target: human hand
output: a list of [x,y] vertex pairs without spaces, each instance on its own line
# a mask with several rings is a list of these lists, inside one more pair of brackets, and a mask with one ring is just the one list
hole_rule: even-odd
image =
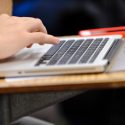
[[4,14],[3,13],[0,17],[0,59],[8,58],[9,57],[13,55],[25,47],[29,46],[35,43],[43,44],[47,43],[48,44],[55,44],[59,43],[59,39],[58,38],[48,34],[47,33],[46,29],[43,24],[41,20],[40,19],[25,17],[19,17],[11,16]]

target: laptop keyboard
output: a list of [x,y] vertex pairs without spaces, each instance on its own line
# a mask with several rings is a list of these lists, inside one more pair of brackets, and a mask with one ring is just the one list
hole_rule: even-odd
[[60,43],[51,47],[40,59],[36,64],[36,66],[39,66],[41,64],[47,63],[47,65],[58,65],[73,64],[92,63],[93,63],[106,44],[108,42],[109,38],[99,38],[93,39],[87,38],[89,39],[80,39],[76,40],[74,39],[68,40],[64,40],[60,41]]

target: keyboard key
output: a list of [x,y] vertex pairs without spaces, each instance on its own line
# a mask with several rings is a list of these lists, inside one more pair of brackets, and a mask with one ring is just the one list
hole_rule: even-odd
[[40,65],[41,64],[47,60],[51,60],[50,59],[61,47],[66,41],[67,40],[61,40],[60,43],[53,46],[44,54],[36,64],[36,66]]
[[53,65],[57,63],[58,61],[64,54],[74,42],[76,40],[69,40],[63,45],[65,46],[61,46],[63,47],[52,57],[47,65]]
[[79,62],[80,63],[87,63],[87,62],[95,51],[96,51],[97,48],[100,44],[103,39],[101,38],[97,38],[99,39],[95,39],[88,49],[86,51],[82,56],[82,57]]
[[87,41],[86,39],[80,47],[72,58],[69,62],[69,64],[75,64],[80,58],[89,46],[92,42],[94,40],[92,39],[87,39]]
[[90,60],[89,63],[93,63],[94,62],[96,58],[102,50],[106,44],[109,39],[110,38],[105,38],[100,45]]
[[104,59],[108,59],[109,63],[112,57],[116,51],[119,45],[119,40],[121,39],[115,39],[111,47],[107,52],[104,58]]
[[63,64],[67,63],[67,62],[71,57],[77,50],[81,44],[82,44],[84,40],[82,38],[81,40],[77,40],[70,48],[65,54],[62,59],[57,63],[59,64]]

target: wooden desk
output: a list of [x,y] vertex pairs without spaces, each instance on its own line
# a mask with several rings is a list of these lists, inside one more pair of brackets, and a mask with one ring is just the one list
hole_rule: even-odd
[[7,14],[11,15],[12,13],[12,0],[0,0],[0,14],[6,13]]
[[125,87],[125,72],[113,72],[115,73],[110,73],[92,74],[86,74],[72,75],[58,76],[40,77],[33,78],[29,79],[30,78],[23,80],[24,79],[19,80],[15,81],[17,80],[8,81],[5,79],[1,79],[0,82],[0,93],[10,93],[27,92],[36,92],[53,91],[70,90],[84,89],[101,88],[114,88]]

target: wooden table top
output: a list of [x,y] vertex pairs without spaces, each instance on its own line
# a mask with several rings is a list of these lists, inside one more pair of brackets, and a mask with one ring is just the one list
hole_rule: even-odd
[[13,2],[12,0],[0,0],[0,14],[4,14],[2,13],[6,14],[4,13],[11,15],[12,14]]
[[0,93],[10,93],[27,92],[32,92],[51,91],[72,90],[87,89],[109,88],[115,88],[124,87],[125,85],[125,71],[123,72],[106,73],[94,74],[82,74],[74,75],[56,76],[43,77],[29,78],[31,79],[27,78],[26,80],[26,78],[18,80],[13,78],[12,80],[5,79],[1,79],[0,82]]

